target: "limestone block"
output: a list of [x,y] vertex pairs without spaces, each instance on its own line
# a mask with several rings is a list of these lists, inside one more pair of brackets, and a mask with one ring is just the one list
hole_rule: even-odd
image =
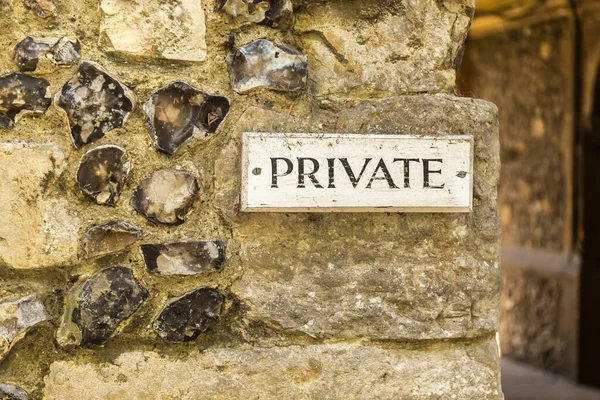
[[134,352],[124,353],[111,363],[95,364],[66,361],[53,362],[45,379],[44,400],[78,400],[84,398],[93,398],[99,400],[130,399],[167,399],[192,400],[247,399],[276,400],[327,399],[348,400],[381,399],[447,399],[491,400],[503,398],[500,389],[498,359],[495,341],[491,340],[469,345],[456,345],[440,346],[436,351],[395,349],[345,344],[243,349],[213,349],[201,354],[191,354],[184,359],[167,359],[154,352]]
[[78,246],[78,232],[80,224],[79,218],[68,211],[68,202],[55,191],[53,185],[66,167],[65,156],[59,147],[51,144],[31,143],[0,143],[0,220],[0,263],[15,268],[36,268],[52,266],[68,263],[76,257]]
[[365,102],[338,112],[316,111],[311,118],[299,118],[253,107],[244,112],[238,124],[239,134],[224,149],[216,164],[216,200],[221,207],[234,206],[240,183],[231,179],[231,167],[239,168],[239,138],[243,131],[274,132],[319,132],[390,134],[395,133],[473,135],[475,151],[473,213],[440,214],[360,213],[305,214],[265,213],[235,215],[223,208],[235,223],[234,238],[240,245],[239,254],[245,273],[232,287],[232,292],[248,305],[247,319],[318,337],[363,337],[400,340],[423,340],[471,337],[496,331],[500,288],[499,249],[500,226],[496,206],[496,186],[499,174],[497,108],[488,102],[443,95],[402,96],[385,100]]
[[303,52],[309,53],[309,84],[314,95],[319,98],[338,99],[359,95],[369,96],[393,93],[431,93],[452,91],[455,85],[455,63],[465,40],[474,8],[472,0],[454,0],[445,1],[427,0],[410,0],[405,2],[389,1],[367,2],[360,0],[352,0],[312,4],[308,5],[305,10],[297,14],[297,21],[294,28],[299,35]]
[[99,44],[104,50],[117,52],[131,55],[188,61],[203,61],[206,57],[207,48],[205,38],[206,31],[204,11],[200,0],[179,0],[167,2],[156,0],[143,1],[139,0],[101,0],[100,5],[103,16],[100,32]]

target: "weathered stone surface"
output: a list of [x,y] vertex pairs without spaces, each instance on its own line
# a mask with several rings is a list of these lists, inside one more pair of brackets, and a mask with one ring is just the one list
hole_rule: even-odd
[[57,4],[57,0],[23,0],[25,6],[31,9],[38,17],[45,18],[55,15],[55,12]]
[[0,384],[0,398],[10,400],[28,400],[29,398],[26,392],[22,389],[18,387],[11,385],[4,384]]
[[13,59],[21,71],[35,71],[41,61],[48,60],[52,65],[62,67],[68,67],[76,64],[81,57],[80,43],[77,38],[61,37],[35,37],[27,36],[24,40],[20,42],[15,46]]
[[[224,148],[215,165],[215,201],[236,224],[234,240],[239,238],[241,263],[244,273],[231,290],[249,309],[246,318],[319,337],[367,337],[380,339],[419,340],[471,337],[497,331],[500,280],[499,261],[499,223],[496,205],[496,187],[499,174],[497,108],[490,103],[444,95],[423,96],[402,96],[383,100],[363,102],[336,112],[316,111],[311,118],[295,118],[287,114],[251,107],[241,117],[231,143]],[[235,215],[235,206],[240,190],[240,180],[233,180],[226,168],[239,170],[242,131],[273,132],[313,132],[318,131],[384,134],[412,133],[474,135],[475,163],[473,212],[469,214],[325,214],[321,215],[272,213]]]
[[223,302],[223,297],[218,290],[211,288],[201,288],[183,296],[170,300],[153,323],[153,328],[165,341],[173,343],[189,341],[193,340],[206,331],[216,322],[220,315]]
[[106,72],[100,65],[90,61],[85,61],[80,64],[78,71],[56,94],[54,100],[55,105],[66,114],[74,144],[78,147],[91,143],[103,137],[110,131],[123,125],[136,105],[136,97],[132,91]]
[[167,2],[156,0],[101,0],[100,5],[103,17],[100,33],[99,45],[107,51],[112,51],[137,56],[143,56],[186,61],[203,61],[206,57],[207,48],[205,39],[206,31],[204,11],[200,0],[178,0]]
[[77,255],[78,242],[77,238],[81,220],[68,210],[68,205],[61,192],[54,188],[55,181],[62,173],[66,167],[65,156],[59,147],[51,144],[31,143],[0,143],[0,208],[0,263],[15,268],[39,268],[70,263]]
[[291,29],[294,23],[293,6],[291,0],[219,0],[215,9],[220,12],[224,12],[230,21],[259,23],[286,31]]
[[183,82],[173,82],[154,93],[144,106],[144,111],[149,130],[149,134],[157,149],[167,154],[171,155],[189,139],[194,138],[205,137],[214,133],[229,111],[229,102],[226,97],[210,95]]
[[82,255],[87,258],[95,257],[118,252],[127,248],[138,240],[143,234],[140,229],[124,221],[112,221],[107,223],[95,226],[89,229],[83,237],[82,244]]
[[195,178],[190,172],[179,170],[164,169],[156,171],[148,177],[141,181],[132,197],[132,205],[137,211],[142,213],[149,219],[153,221],[168,224],[179,224],[184,222],[185,217],[192,209],[194,203],[198,197],[198,186]]
[[499,400],[503,398],[500,387],[497,349],[494,340],[469,345],[452,345],[436,347],[435,351],[428,349],[409,350],[345,344],[243,349],[211,349],[199,354],[189,354],[185,360],[172,360],[151,352],[133,352],[121,354],[114,362],[98,365],[67,361],[59,361],[52,364],[49,373],[45,378],[44,400],[76,400],[92,395],[99,400],[117,399],[124,396],[132,400],[170,398],[185,400],[258,399],[264,400],[327,399],[345,400],[390,399],[416,400],[437,399]]
[[306,88],[307,72],[307,56],[293,49],[277,44],[265,39],[259,39],[237,49],[233,55],[228,59],[229,73],[233,90],[239,93],[243,93],[262,88],[285,91],[294,91]]
[[49,82],[44,79],[36,78],[18,73],[10,73],[0,77],[0,128],[13,128],[17,119],[26,114],[40,115],[44,113],[51,104],[51,99],[49,89]]
[[120,147],[112,145],[104,145],[90,150],[83,155],[77,173],[76,179],[79,186],[84,193],[101,205],[114,205],[118,199],[126,179],[131,167],[131,161],[126,155],[126,151]]
[[[42,302],[35,295],[31,295],[12,302],[0,303],[0,361],[9,352],[12,345],[24,336],[29,329],[42,322],[47,320],[48,316]],[[2,388],[0,384],[0,394],[2,394]]]
[[108,340],[122,322],[131,316],[145,300],[148,296],[147,290],[141,286],[134,276],[131,269],[123,267],[111,267],[96,273],[84,282],[78,295],[77,306],[73,314],[73,320],[81,330],[83,344],[101,344]]
[[172,241],[161,244],[145,244],[140,246],[140,251],[144,259],[146,267],[150,273],[164,275],[191,275],[218,270],[221,266],[225,259],[224,250],[224,244],[219,241]]
[[474,9],[474,1],[444,1],[428,0],[424,1],[410,0],[406,2],[388,1],[373,2],[360,0],[350,0],[341,2],[321,2],[307,5],[306,9],[296,15],[295,31],[299,34],[302,50],[309,54],[310,88],[312,93],[319,98],[341,100],[353,96],[371,97],[393,93],[414,93],[451,92],[455,85],[455,62],[465,39]]

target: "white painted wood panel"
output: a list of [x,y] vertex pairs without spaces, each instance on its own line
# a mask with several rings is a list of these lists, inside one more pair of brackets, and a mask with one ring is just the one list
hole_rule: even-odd
[[241,210],[248,212],[270,211],[275,212],[379,212],[470,212],[472,208],[473,164],[473,138],[469,136],[425,136],[403,135],[273,133],[257,133],[245,132],[243,136]]

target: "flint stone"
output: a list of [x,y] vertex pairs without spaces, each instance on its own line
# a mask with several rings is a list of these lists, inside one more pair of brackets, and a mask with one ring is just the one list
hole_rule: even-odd
[[224,246],[222,242],[218,241],[172,241],[161,244],[145,244],[140,246],[140,251],[143,257],[146,267],[150,273],[164,275],[191,275],[219,270],[225,258],[224,253]]
[[45,18],[52,16],[54,16],[57,4],[57,0],[24,0],[25,6],[33,10],[38,17]]
[[192,174],[186,171],[178,170],[165,169],[156,171],[146,178],[142,180],[133,194],[131,203],[135,210],[144,214],[149,220],[166,224],[180,224],[184,222],[184,218],[191,210],[195,201],[198,197],[198,186],[196,180]]
[[186,342],[196,339],[199,335],[207,331],[218,319],[221,313],[221,309],[223,304],[223,297],[216,289],[210,288],[201,288],[183,296],[170,300],[153,323],[153,327],[160,337],[166,341],[171,343]]
[[100,365],[73,361],[59,361],[52,363],[48,374],[44,379],[44,400],[77,400],[90,397],[100,400],[118,399],[125,393],[130,400],[165,398],[193,400],[259,399],[263,400],[322,399],[356,400],[375,399],[430,400],[438,399],[503,400],[500,385],[497,348],[494,340],[484,340],[471,344],[442,344],[434,349],[425,348],[407,349],[355,344],[337,344],[244,349],[236,348],[209,349],[200,353],[188,354],[185,359],[168,359],[154,352],[135,352],[123,353],[113,362]]
[[214,10],[225,13],[230,21],[261,23],[261,24],[280,29],[284,31],[291,29],[294,23],[293,6],[291,0],[220,0]]
[[144,111],[149,130],[149,134],[157,149],[167,154],[171,155],[189,139],[194,138],[205,137],[215,132],[229,111],[229,102],[226,97],[210,95],[183,82],[173,82],[154,93],[144,106]]
[[205,61],[207,48],[205,39],[206,31],[204,11],[200,0],[177,0],[166,2],[159,0],[100,0],[100,7],[103,18],[100,30],[99,45],[106,51],[129,55],[187,61]]
[[[0,303],[0,361],[10,351],[11,347],[27,333],[29,329],[48,319],[48,315],[42,302],[35,295],[31,295],[12,302]],[[0,395],[2,390],[0,386]]]
[[[497,108],[488,102],[444,95],[400,96],[383,100],[365,101],[338,111],[315,110],[308,119],[251,106],[240,118],[229,144],[225,145],[215,164],[215,203],[235,225],[233,240],[239,242],[240,267],[244,272],[231,288],[233,294],[249,309],[245,317],[250,323],[262,323],[320,338],[339,337],[351,339],[359,337],[386,340],[428,340],[474,337],[495,332],[498,327],[498,307],[500,291],[499,251],[500,227],[496,203],[496,190],[500,168],[498,134]],[[276,213],[235,215],[234,206],[240,194],[240,153],[242,132],[316,132],[388,134],[402,133],[435,135],[447,133],[474,136],[474,206],[471,214],[444,214],[356,213],[312,215]]]
[[82,252],[84,257],[90,258],[115,253],[124,250],[137,241],[143,234],[140,229],[124,221],[112,221],[107,223],[95,226],[89,229],[84,235],[82,245]]
[[279,45],[265,39],[259,39],[237,49],[233,55],[228,60],[228,68],[233,90],[239,93],[245,93],[257,89],[263,88],[282,91],[295,91],[306,88],[307,72],[307,56],[293,49]]
[[49,60],[53,65],[61,67],[68,67],[76,64],[80,58],[80,42],[75,38],[62,37],[62,38],[47,37],[39,38],[29,36],[15,46],[13,59],[21,71],[35,71],[40,61],[45,60]]
[[136,97],[132,91],[106,72],[100,65],[90,61],[85,61],[80,64],[78,71],[55,95],[54,103],[66,116],[69,124],[72,138],[75,146],[79,147],[93,142],[103,137],[112,130],[123,126],[136,104]]
[[84,193],[101,205],[114,205],[119,197],[121,193],[126,178],[130,171],[131,163],[124,149],[113,145],[100,146],[85,153],[82,158],[78,169],[76,179],[79,186]]
[[26,392],[21,388],[11,385],[4,384],[0,384],[0,399],[17,400],[28,400],[28,396]]
[[83,283],[77,301],[77,307],[73,314],[73,320],[81,330],[83,344],[101,344],[107,341],[113,334],[120,324],[130,317],[148,297],[148,292],[135,278],[131,269],[123,267],[110,267],[94,274]]
[[67,166],[64,154],[59,147],[52,144],[32,143],[0,143],[0,209],[0,265],[7,265],[13,268],[38,268],[69,264],[76,259],[78,244],[77,236],[81,223],[78,217],[70,213],[67,201],[59,191],[54,189],[55,183]]
[[20,73],[10,73],[0,77],[0,128],[10,129],[14,127],[15,123],[21,116],[26,114],[41,115],[47,110],[51,103],[51,99],[49,91],[49,82],[44,79],[31,77]]
[[[386,96],[393,94],[453,92],[456,78],[456,62],[465,41],[475,6],[473,0],[462,1],[410,0],[406,2],[382,1],[377,3],[361,0],[310,4],[301,12],[296,14],[295,30],[302,50],[309,55],[310,90],[317,98],[342,102],[348,98]],[[355,10],[350,15],[348,9]]]

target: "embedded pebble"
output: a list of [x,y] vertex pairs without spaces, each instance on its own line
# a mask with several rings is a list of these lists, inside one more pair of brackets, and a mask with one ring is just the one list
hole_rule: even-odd
[[227,98],[222,96],[210,95],[183,82],[173,82],[155,92],[145,104],[144,108],[150,136],[158,150],[171,155],[189,139],[204,137],[214,133],[229,111],[229,102]]
[[293,7],[291,0],[232,0],[220,0],[216,7],[216,11],[225,13],[230,21],[251,22],[258,23],[283,30],[288,30],[292,28],[294,22]]
[[55,12],[57,4],[57,0],[24,0],[24,5],[29,8],[33,10],[38,17],[45,18],[55,15]]
[[42,302],[33,294],[15,301],[2,303],[0,305],[0,361],[9,352],[13,344],[25,336],[29,329],[44,321],[48,320],[48,316]]
[[279,45],[265,39],[259,39],[237,49],[233,55],[228,60],[229,73],[232,83],[233,90],[239,93],[245,93],[254,89],[264,88],[283,91],[292,91],[305,89],[307,79],[307,66],[308,56],[293,49]]
[[11,385],[5,384],[0,384],[0,399],[13,400],[28,400],[28,396],[26,392],[22,388]]
[[126,179],[131,167],[131,163],[124,149],[120,147],[112,145],[104,145],[93,149],[85,153],[81,159],[76,178],[78,184],[84,193],[101,205],[114,205],[119,197]]
[[82,247],[83,257],[90,258],[113,253],[118,252],[127,248],[137,241],[141,237],[143,233],[140,229],[135,226],[123,221],[112,221],[107,223],[95,226],[89,229],[83,236]]
[[223,302],[223,297],[218,290],[211,288],[201,288],[183,296],[170,300],[153,323],[153,328],[165,341],[173,343],[184,342],[193,340],[212,326],[218,319],[220,315]]
[[75,146],[79,147],[93,142],[103,137],[111,130],[122,127],[136,105],[136,97],[132,91],[106,72],[100,65],[89,61],[85,61],[80,64],[78,71],[55,95],[55,105],[64,112],[68,120],[73,141]]
[[161,244],[144,244],[140,246],[140,251],[143,257],[146,267],[150,273],[165,275],[190,275],[218,270],[224,262],[224,244],[219,241],[171,241]]
[[198,186],[194,177],[191,173],[182,170],[165,169],[156,171],[149,176],[142,180],[133,194],[131,203],[135,210],[142,213],[150,220],[157,222],[168,224],[179,224],[184,222],[184,218],[191,210],[194,203],[198,197]]
[[115,266],[100,271],[94,274],[83,283],[77,299],[76,308],[73,312],[72,319],[79,327],[83,344],[102,344],[108,340],[123,321],[130,317],[148,297],[148,292],[135,278],[131,269],[124,267]]
[[76,38],[62,37],[63,38],[49,37],[31,37],[29,36],[15,46],[13,59],[21,71],[35,71],[40,61],[47,60],[55,66],[64,67],[68,67],[74,65],[80,60],[81,54],[80,43]]
[[33,77],[18,73],[10,73],[0,77],[0,127],[7,129],[13,128],[16,122],[21,116],[26,114],[41,115],[47,110],[51,103],[50,93],[48,89],[50,84],[47,80]]

